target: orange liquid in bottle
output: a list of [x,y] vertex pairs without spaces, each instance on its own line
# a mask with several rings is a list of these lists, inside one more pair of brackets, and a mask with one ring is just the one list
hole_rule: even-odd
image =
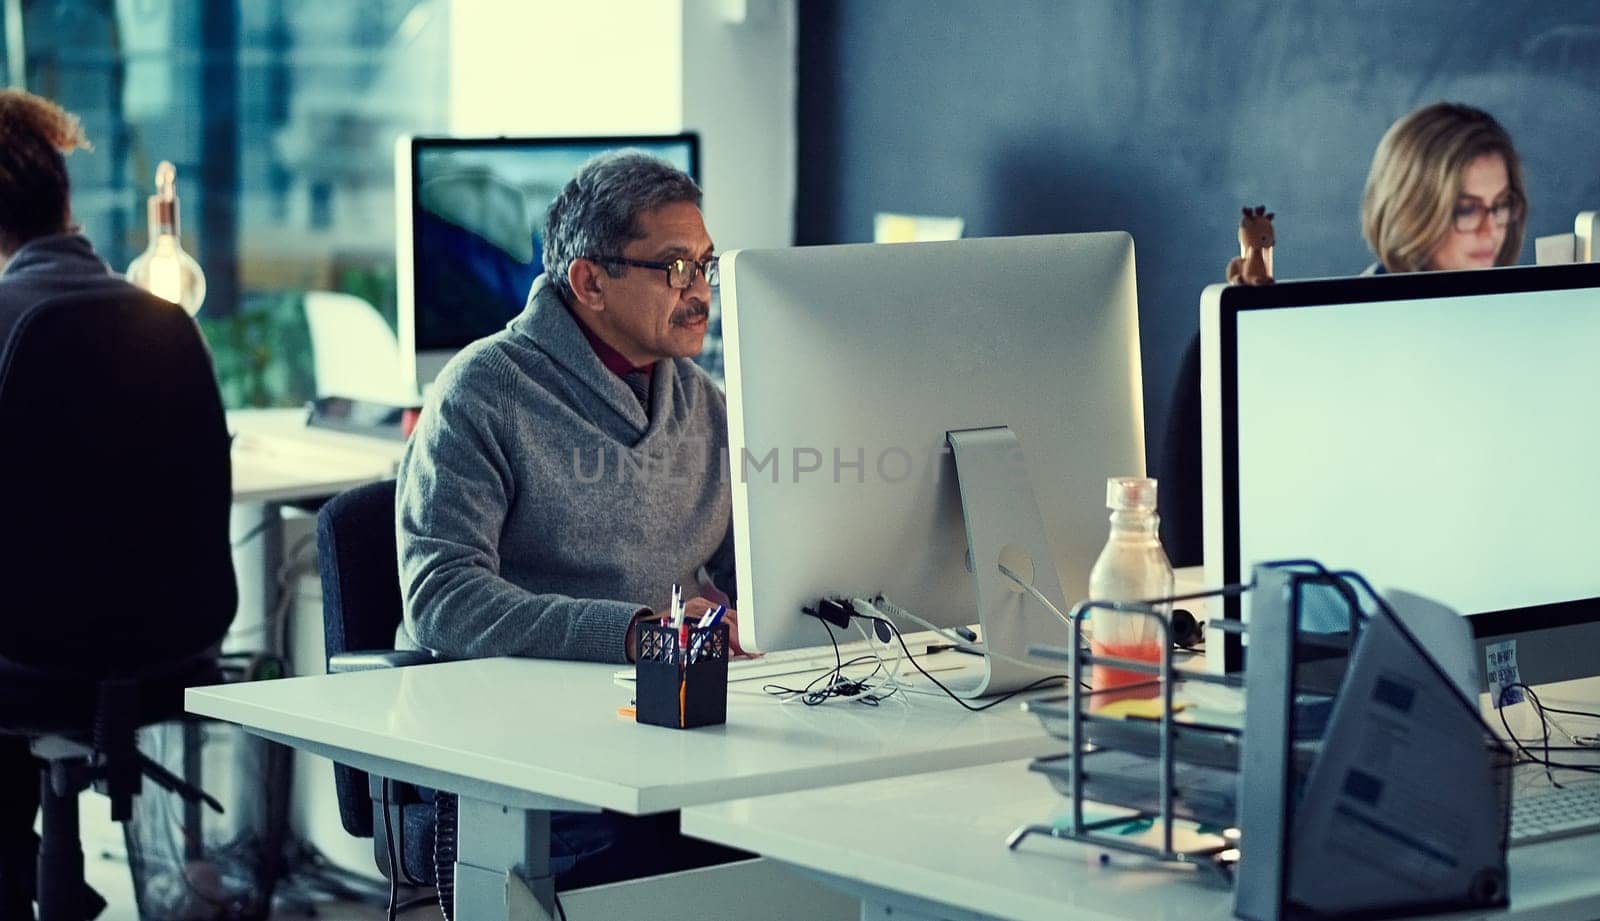
[[[1118,700],[1152,698],[1160,694],[1157,674],[1097,664],[1093,666],[1090,682],[1094,691],[1134,685],[1147,685],[1140,687],[1131,687],[1126,691],[1094,694],[1092,708],[1097,708]],[[1091,640],[1091,651],[1098,656],[1111,656],[1159,664],[1161,655],[1160,642],[1105,644]]]

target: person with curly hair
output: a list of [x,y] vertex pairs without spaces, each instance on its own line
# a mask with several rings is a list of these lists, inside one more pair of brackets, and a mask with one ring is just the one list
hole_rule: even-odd
[[90,149],[78,119],[51,101],[21,90],[0,89],[0,343],[7,341],[14,321],[45,292],[36,281],[42,275],[82,274],[110,276],[110,269],[101,261],[86,238],[74,232],[70,206],[70,188],[64,156],[77,149]]
[[[77,118],[49,100],[18,89],[0,89],[0,385],[19,367],[34,368],[58,356],[29,349],[61,347],[62,338],[29,338],[36,317],[61,316],[61,311],[96,310],[110,304],[137,318],[161,319],[141,326],[169,339],[144,342],[133,355],[192,355],[205,349],[198,329],[182,309],[130,284],[104,262],[73,223],[66,155],[89,146]],[[32,829],[41,801],[41,762],[33,757],[26,732],[60,718],[53,708],[76,712],[68,687],[81,683],[65,681],[37,657],[41,648],[60,639],[30,626],[36,618],[50,618],[49,601],[59,595],[62,604],[74,603],[56,589],[59,573],[43,572],[32,585],[8,587],[6,601],[0,604],[0,919],[33,919],[39,842]],[[209,456],[194,469],[207,471],[203,500],[210,513],[203,522],[186,514],[183,527],[221,545],[226,560],[227,457]],[[231,622],[237,597],[231,571],[207,580],[216,593],[185,585],[186,597],[217,597],[213,607],[196,600],[195,609],[214,613],[206,629]],[[36,508],[8,508],[0,519],[6,551],[38,538]],[[93,917],[105,903],[85,886],[75,901],[85,917]],[[41,448],[8,431],[7,456],[25,457]],[[221,395],[191,393],[192,401],[212,407],[220,429]],[[179,625],[185,617],[153,604],[150,608]],[[151,525],[151,541],[164,545],[162,526]],[[81,338],[93,341],[98,328],[84,323]],[[176,634],[169,638],[175,646],[191,639]],[[183,508],[191,511],[203,505],[199,499]],[[68,547],[56,549],[68,557],[75,551]],[[212,439],[226,452],[226,440]]]

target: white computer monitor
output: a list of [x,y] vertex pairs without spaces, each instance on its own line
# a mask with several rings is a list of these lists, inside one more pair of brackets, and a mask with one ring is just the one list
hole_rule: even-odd
[[1574,257],[1577,262],[1591,262],[1600,261],[1600,250],[1596,246],[1597,235],[1600,235],[1600,211],[1590,210],[1581,212],[1576,216],[1574,226],[1575,248]]
[[692,176],[698,177],[698,138],[692,133],[664,136],[519,138],[400,136],[395,145],[397,305],[398,334],[403,370],[409,374],[412,392],[420,394],[454,353],[474,340],[498,331],[524,308],[533,279],[542,272],[542,240],[546,213],[551,202],[584,162],[598,153],[632,147],[658,156]]
[[[1205,558],[1209,583],[1245,581],[1258,561],[1306,557],[1364,574],[1374,585],[1427,595],[1469,616],[1480,645],[1515,640],[1523,679],[1537,684],[1600,673],[1600,546],[1593,533],[1600,512],[1600,478],[1592,470],[1600,449],[1594,404],[1600,377],[1600,265],[1582,264],[1383,276],[1206,289],[1201,305]],[[1221,666],[1237,670],[1242,660],[1234,643]],[[1247,614],[1248,602],[1229,601],[1227,616]]]
[[[821,624],[801,612],[824,596],[866,597],[877,593],[943,627],[980,622],[978,581],[996,576],[995,560],[976,560],[976,577],[967,568],[968,532],[983,514],[965,515],[946,436],[951,431],[1008,426],[1018,439],[1049,547],[1037,555],[1042,588],[1052,567],[1061,587],[1047,590],[1059,608],[1084,597],[1089,569],[1108,536],[1105,478],[1144,470],[1141,380],[1133,242],[1125,232],[899,244],[832,246],[729,253],[722,261],[722,298],[741,638],[759,651],[828,644]],[[1007,598],[992,590],[983,624],[991,632],[1008,623],[1016,657],[1029,642],[1067,643],[1064,623],[1021,592]],[[991,661],[990,692],[1021,679],[996,675]],[[1009,494],[974,511],[993,514],[1014,495]]]

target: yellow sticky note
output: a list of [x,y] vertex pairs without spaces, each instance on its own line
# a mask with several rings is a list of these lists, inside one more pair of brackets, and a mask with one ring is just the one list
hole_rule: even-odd
[[[1127,719],[1159,720],[1162,716],[1162,702],[1159,698],[1122,699],[1108,703],[1096,711],[1098,715]],[[1181,712],[1189,707],[1188,703],[1175,701],[1173,707],[1174,713]]]

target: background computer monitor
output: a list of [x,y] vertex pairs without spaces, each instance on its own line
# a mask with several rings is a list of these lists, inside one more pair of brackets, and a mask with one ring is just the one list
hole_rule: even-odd
[[1600,251],[1595,244],[1600,227],[1600,211],[1581,211],[1575,218],[1574,234],[1576,242],[1575,253],[1575,262],[1591,262],[1600,261]]
[[[823,628],[800,610],[825,596],[863,597],[877,593],[943,627],[978,621],[975,583],[965,564],[968,539],[951,456],[945,449],[947,431],[1005,425],[1017,433],[1065,596],[1057,605],[1084,597],[1088,570],[1107,539],[1106,477],[1141,473],[1145,464],[1133,241],[1124,232],[733,252],[722,260],[730,455],[742,639],[762,651],[828,643]],[[1068,632],[1040,605],[1026,614],[1055,643],[1065,643]]]
[[[1258,288],[1213,286],[1201,299],[1206,569],[1211,583],[1247,580],[1257,561],[1308,557],[1363,573],[1378,589],[1399,588],[1434,598],[1469,616],[1480,645],[1514,639],[1523,680],[1538,684],[1600,673],[1600,545],[1593,532],[1600,509],[1600,478],[1593,469],[1600,445],[1593,401],[1600,385],[1600,265],[1584,264],[1298,282]],[[1242,662],[1235,644],[1225,666],[1235,670]],[[1248,609],[1234,600],[1227,605],[1229,617]]]
[[547,207],[584,162],[600,152],[632,147],[657,155],[698,180],[698,138],[692,133],[668,136],[517,138],[401,137],[396,143],[398,336],[404,370],[414,375],[413,390],[420,393],[455,352],[474,340],[496,332],[523,309],[532,281],[542,270],[542,235]]

